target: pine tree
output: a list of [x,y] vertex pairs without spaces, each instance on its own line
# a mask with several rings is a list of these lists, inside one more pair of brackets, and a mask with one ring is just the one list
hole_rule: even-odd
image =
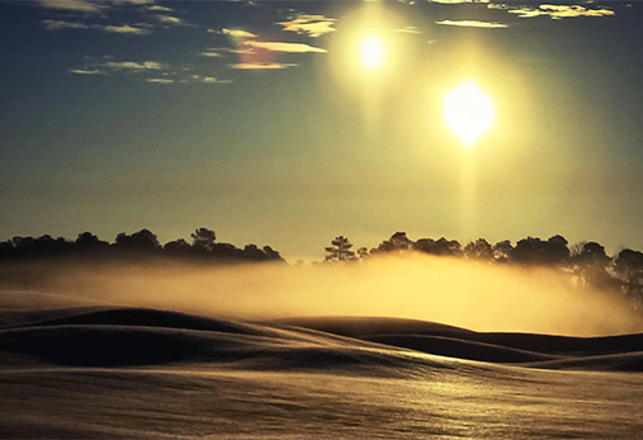
[[325,248],[325,251],[329,254],[325,257],[325,261],[337,262],[350,261],[355,259],[355,253],[350,250],[353,246],[347,238],[342,236],[338,236],[330,242],[332,246]]

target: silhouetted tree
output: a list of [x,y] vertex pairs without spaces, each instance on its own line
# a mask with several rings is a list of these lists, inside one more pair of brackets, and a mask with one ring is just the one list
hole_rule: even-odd
[[350,250],[353,246],[347,238],[342,236],[339,236],[331,241],[331,246],[324,249],[329,254],[325,257],[325,261],[338,262],[349,261],[355,259],[355,253]]
[[97,236],[88,231],[80,233],[74,243],[74,247],[75,253],[86,254],[98,254],[103,255],[107,253],[109,248],[109,243],[105,241],[100,240]]
[[563,236],[559,235],[554,235],[548,239],[547,244],[547,257],[550,263],[557,264],[563,264],[569,261],[570,253],[568,246],[568,241]]
[[185,257],[190,255],[192,251],[192,247],[182,238],[167,243],[163,246],[163,250],[165,254],[170,256],[177,257]]
[[361,247],[357,249],[357,254],[358,258],[363,259],[367,257],[368,257],[369,253],[368,248],[364,247]]
[[14,247],[11,241],[2,241],[4,242],[0,242],[0,258],[3,259],[7,259],[11,258],[14,254]]
[[154,253],[162,248],[161,247],[155,234],[147,229],[143,229],[131,235],[120,233],[116,236],[114,247],[120,250],[138,253]]
[[508,262],[510,259],[513,251],[513,247],[510,240],[504,240],[503,241],[497,242],[492,248],[493,253],[493,257],[496,262],[503,263]]
[[617,275],[625,283],[627,294],[641,294],[643,287],[643,253],[629,249],[624,249],[619,252],[614,261],[614,267]]
[[385,252],[392,252],[409,250],[413,248],[414,242],[407,237],[405,232],[396,232],[387,240],[383,242],[376,248],[371,251],[372,253]]
[[143,229],[133,234],[118,233],[113,244],[101,240],[95,235],[90,232],[84,232],[79,234],[75,241],[69,241],[61,237],[53,238],[49,235],[44,235],[38,238],[17,236],[0,243],[0,259],[3,261],[61,257],[83,258],[83,259],[106,256],[112,258],[139,258],[152,256],[167,256],[177,258],[201,259],[205,261],[236,262],[284,261],[280,254],[269,246],[265,246],[261,249],[252,243],[241,249],[229,243],[215,243],[215,232],[205,228],[199,228],[191,236],[196,245],[192,246],[183,239],[179,239],[166,243],[164,247],[159,244],[157,237],[149,229]]
[[269,246],[264,246],[263,249],[264,252],[267,256],[269,260],[273,260],[284,261],[283,259],[277,251],[273,249]]
[[204,227],[202,227],[195,230],[196,231],[190,235],[193,241],[192,247],[196,252],[205,253],[210,253],[214,251],[215,245],[215,241],[216,237],[215,232]]
[[528,237],[517,242],[516,246],[511,253],[511,260],[518,263],[529,264],[548,265],[565,263],[569,257],[569,250],[567,246],[567,240],[559,235],[550,237],[548,241],[543,241],[538,238]]
[[469,258],[478,259],[491,259],[494,257],[494,253],[492,247],[485,238],[480,238],[473,242],[473,241],[467,244],[464,248],[464,255]]
[[582,284],[598,287],[607,287],[610,283],[610,278],[607,272],[607,268],[610,258],[606,255],[604,247],[598,243],[594,242],[581,242],[571,248],[570,255],[570,260],[574,271],[579,277]]
[[461,244],[456,240],[448,240],[443,237],[436,241],[429,238],[423,238],[416,241],[413,246],[414,250],[428,254],[444,256],[457,256],[461,254]]

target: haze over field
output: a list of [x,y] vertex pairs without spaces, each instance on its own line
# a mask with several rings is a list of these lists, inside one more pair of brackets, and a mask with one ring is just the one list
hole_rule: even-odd
[[298,266],[275,264],[224,266],[208,266],[161,261],[136,264],[119,263],[90,265],[53,263],[38,265],[10,265],[3,275],[12,275],[16,280],[12,290],[0,297],[6,307],[97,305],[148,307],[180,311],[214,317],[230,317],[238,319],[263,319],[299,316],[384,316],[435,321],[482,331],[513,331],[588,336],[643,332],[643,316],[625,296],[574,285],[578,279],[555,268],[528,268],[414,254],[374,256],[365,261],[336,265]]

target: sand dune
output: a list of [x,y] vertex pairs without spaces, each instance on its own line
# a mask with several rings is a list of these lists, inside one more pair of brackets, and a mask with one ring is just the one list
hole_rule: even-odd
[[207,318],[160,310],[93,307],[0,313],[0,426],[0,438],[208,438],[212,439],[377,438],[387,439],[458,438],[636,438],[643,428],[638,416],[641,407],[642,371],[641,335],[623,335],[610,338],[565,338],[545,335],[485,334],[430,322],[384,318],[303,318],[264,322],[246,322]]
[[415,369],[422,365],[433,365],[434,359],[421,354],[437,355],[463,360],[518,364],[538,368],[643,371],[643,334],[590,338],[576,338],[546,335],[498,333],[479,333],[442,324],[405,319],[356,317],[316,318],[298,318],[259,323],[212,319],[174,312],[137,308],[81,309],[77,308],[25,314],[22,321],[14,311],[0,331],[0,351],[6,353],[4,364],[11,358],[11,354],[54,365],[105,366],[147,365],[190,362],[245,363],[244,369],[333,368],[339,366],[376,365]]

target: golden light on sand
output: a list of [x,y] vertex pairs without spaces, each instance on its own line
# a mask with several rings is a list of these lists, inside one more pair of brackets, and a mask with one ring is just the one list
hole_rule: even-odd
[[446,97],[444,101],[444,111],[447,122],[453,131],[455,132],[463,146],[471,148],[475,146],[481,134],[490,128],[493,122],[494,114],[493,104],[491,100],[479,87],[474,81],[468,81],[462,83],[459,87],[450,92]]
[[368,72],[374,72],[380,70],[383,66],[386,60],[387,50],[385,42],[379,35],[373,34],[368,34],[361,39],[358,48],[358,57],[360,65]]

